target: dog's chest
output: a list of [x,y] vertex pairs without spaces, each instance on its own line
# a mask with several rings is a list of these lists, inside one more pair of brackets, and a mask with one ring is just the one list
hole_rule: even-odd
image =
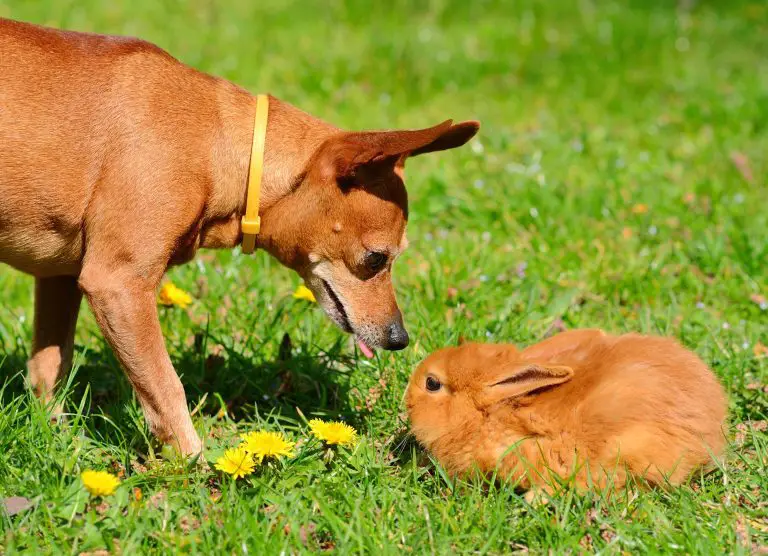
[[193,259],[201,243],[200,226],[196,225],[191,231],[180,238],[177,242],[174,250],[169,261],[169,265],[178,265],[186,263]]

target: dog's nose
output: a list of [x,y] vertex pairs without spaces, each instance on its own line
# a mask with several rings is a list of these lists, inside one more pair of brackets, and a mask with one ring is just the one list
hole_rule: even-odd
[[401,350],[408,346],[409,342],[409,336],[403,325],[401,318],[397,318],[389,327],[387,350]]

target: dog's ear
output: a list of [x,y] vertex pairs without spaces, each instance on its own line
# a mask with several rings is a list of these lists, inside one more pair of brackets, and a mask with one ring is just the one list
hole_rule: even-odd
[[459,147],[467,143],[479,131],[480,123],[476,121],[467,121],[452,126],[447,131],[431,142],[410,152],[408,156],[415,156],[426,153],[451,149]]
[[474,121],[453,125],[451,119],[433,127],[417,130],[406,130],[349,132],[330,138],[321,148],[321,156],[329,170],[333,171],[337,177],[353,177],[356,171],[363,165],[372,165],[393,166],[404,157],[459,147],[464,144],[476,134],[479,128],[479,123]]

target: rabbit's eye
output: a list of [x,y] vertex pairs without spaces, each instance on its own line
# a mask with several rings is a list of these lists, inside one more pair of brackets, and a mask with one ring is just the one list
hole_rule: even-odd
[[426,380],[426,389],[431,392],[435,392],[439,391],[442,387],[441,382],[432,376],[428,376]]

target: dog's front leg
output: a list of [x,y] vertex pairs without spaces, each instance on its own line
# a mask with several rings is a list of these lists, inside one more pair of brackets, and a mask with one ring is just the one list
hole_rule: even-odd
[[139,277],[125,269],[107,271],[99,267],[85,265],[80,278],[80,283],[102,331],[122,364],[144,410],[146,419],[153,433],[162,441],[174,445],[184,455],[198,454],[202,449],[201,442],[192,424],[183,387],[173,367],[165,347],[157,312],[155,295],[156,281]]
[[[29,381],[37,396],[46,402],[50,402],[53,396],[54,387],[59,379],[69,372],[71,366],[75,329],[82,295],[75,277],[69,276],[36,278],[33,353],[28,363]],[[60,413],[60,407],[55,410]]]

